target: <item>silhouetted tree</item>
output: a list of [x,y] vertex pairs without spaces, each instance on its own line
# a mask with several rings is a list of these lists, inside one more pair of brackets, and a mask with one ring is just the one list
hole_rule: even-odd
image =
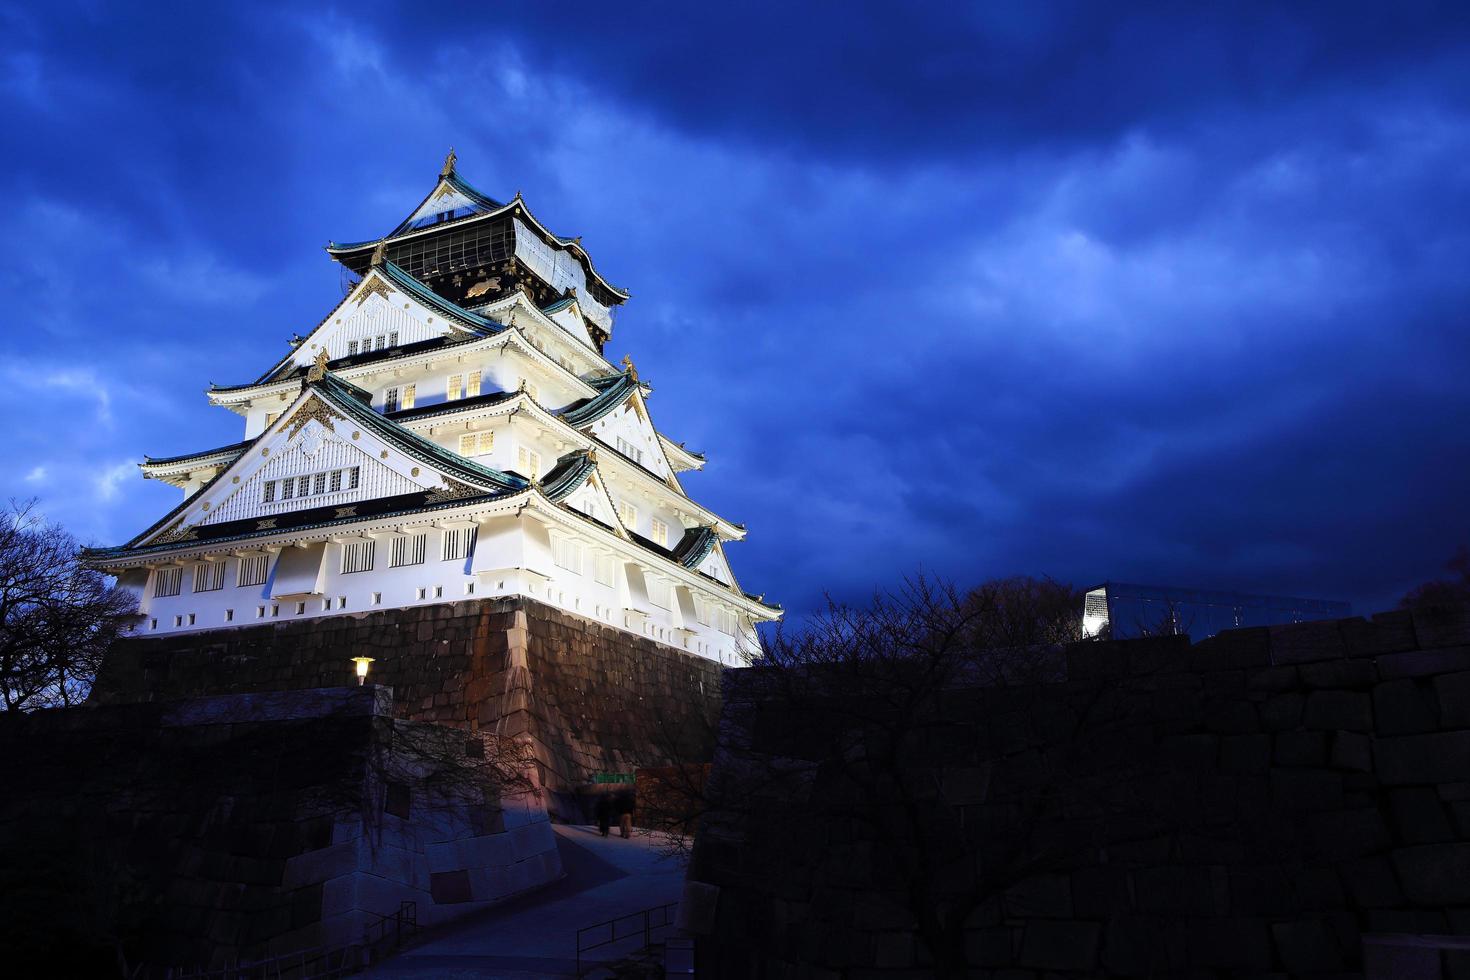
[[136,611],[132,597],[108,582],[105,576],[80,564],[77,543],[64,529],[45,522],[35,511],[34,502],[11,502],[8,511],[0,515],[0,705],[7,711],[76,704],[86,697],[106,649],[123,629],[128,616]]
[[1462,545],[1444,567],[1453,574],[1448,577],[1423,583],[1410,590],[1400,601],[1400,608],[1408,609],[1442,605],[1453,605],[1470,603],[1470,548]]

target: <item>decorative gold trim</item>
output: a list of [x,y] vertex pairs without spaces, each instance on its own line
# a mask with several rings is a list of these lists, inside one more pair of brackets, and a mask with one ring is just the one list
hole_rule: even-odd
[[256,530],[267,530],[276,528],[276,518],[266,519],[258,520],[256,526]]
[[153,540],[151,544],[164,544],[197,539],[197,532],[194,525],[185,523],[182,518],[167,531]]
[[357,509],[356,505],[341,507],[335,509],[334,519],[355,517]]
[[331,427],[332,420],[344,418],[341,414],[332,408],[314,393],[308,400],[291,418],[291,426],[288,433],[288,439],[294,438],[301,429],[312,420],[318,421],[325,426]]
[[386,300],[390,295],[392,291],[382,279],[374,277],[369,280],[359,293],[355,303],[360,307],[371,295],[380,295]]
[[426,498],[426,503],[435,503],[483,495],[486,491],[447,477],[443,477],[445,485],[431,490]]

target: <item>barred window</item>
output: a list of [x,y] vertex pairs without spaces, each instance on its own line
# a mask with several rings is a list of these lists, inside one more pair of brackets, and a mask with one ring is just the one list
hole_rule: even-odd
[[397,347],[399,340],[399,334],[396,330],[388,334],[388,347]]
[[368,540],[359,542],[348,542],[343,545],[342,560],[342,573],[346,574],[369,571],[374,567],[375,549],[375,541]]
[[450,375],[447,382],[446,399],[451,401],[461,398],[463,382],[463,375]]
[[182,578],[182,567],[159,568],[155,573],[153,596],[158,597],[176,596],[180,594]]
[[473,551],[477,528],[473,526],[464,528],[453,528],[445,530],[443,538],[442,559],[446,561],[463,559],[469,556]]
[[327,480],[327,473],[319,473],[314,475],[313,480],[313,493],[318,495],[326,492]]
[[668,531],[668,524],[654,517],[651,521],[651,539],[657,544],[663,547],[668,547],[669,536]]
[[415,406],[416,396],[416,384],[405,385],[402,391],[402,402],[401,407],[404,409],[410,409]]
[[267,576],[269,555],[242,556],[239,563],[237,582],[238,587],[256,586],[264,584]]
[[618,515],[620,520],[625,527],[631,530],[636,527],[638,515],[637,508],[630,503],[624,500],[619,500],[617,503]]
[[354,340],[355,341],[349,341],[347,346],[348,356],[355,356],[358,352],[358,342]]
[[553,556],[555,564],[560,567],[578,574],[582,574],[583,549],[581,543],[573,539],[557,536],[553,540]]
[[605,586],[612,587],[615,583],[615,570],[616,560],[613,556],[605,555],[597,555],[595,565],[595,578],[598,583]]
[[335,492],[340,491],[342,484],[342,473],[339,469],[331,472],[330,477],[329,492]]
[[411,238],[389,248],[387,257],[411,275],[421,279],[443,273],[469,271],[509,259],[515,250],[512,224],[506,218],[448,234]]
[[539,477],[541,468],[541,459],[540,454],[521,445],[517,455],[519,468],[522,474],[529,477]]
[[276,498],[276,492],[277,486],[276,481],[265,481],[264,488],[263,500],[267,503],[273,502]]
[[494,433],[488,430],[475,433],[466,433],[461,435],[459,439],[459,454],[466,457],[489,454],[493,449]]
[[477,370],[469,373],[465,376],[465,397],[471,397],[478,396],[481,391],[481,372]]
[[615,439],[617,450],[623,455],[631,459],[640,464],[643,464],[643,451],[620,436]]
[[390,566],[395,567],[423,564],[425,560],[427,533],[413,534],[394,538],[391,545]]
[[395,387],[386,389],[384,399],[384,412],[389,413],[394,412],[399,410],[399,389]]

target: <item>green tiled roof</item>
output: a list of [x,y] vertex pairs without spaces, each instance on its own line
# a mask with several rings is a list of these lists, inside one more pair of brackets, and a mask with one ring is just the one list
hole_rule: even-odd
[[607,378],[594,379],[588,382],[600,392],[591,398],[563,409],[559,414],[565,421],[574,426],[581,426],[595,422],[619,406],[633,390],[644,388],[641,382],[634,380],[629,371]]

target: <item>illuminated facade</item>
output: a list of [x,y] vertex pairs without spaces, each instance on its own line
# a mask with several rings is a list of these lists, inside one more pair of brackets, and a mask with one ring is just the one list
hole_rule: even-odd
[[242,442],[141,464],[144,475],[182,488],[185,501],[123,547],[88,551],[88,560],[138,595],[140,634],[231,628],[298,617],[345,615],[416,604],[521,595],[729,664],[752,639],[755,624],[780,617],[779,608],[739,589],[724,549],[746,532],[687,497],[678,474],[701,468],[705,459],[655,429],[647,407],[651,388],[626,357],[620,369],[604,358],[615,311],[629,295],[603,280],[578,240],[551,235],[517,195],[507,204],[486,197],[458,177],[452,152],[433,190],[408,218],[381,240],[327,246],[345,276],[346,296],[312,331],[294,338],[291,352],[250,383],[210,388],[209,401],[244,418]]

